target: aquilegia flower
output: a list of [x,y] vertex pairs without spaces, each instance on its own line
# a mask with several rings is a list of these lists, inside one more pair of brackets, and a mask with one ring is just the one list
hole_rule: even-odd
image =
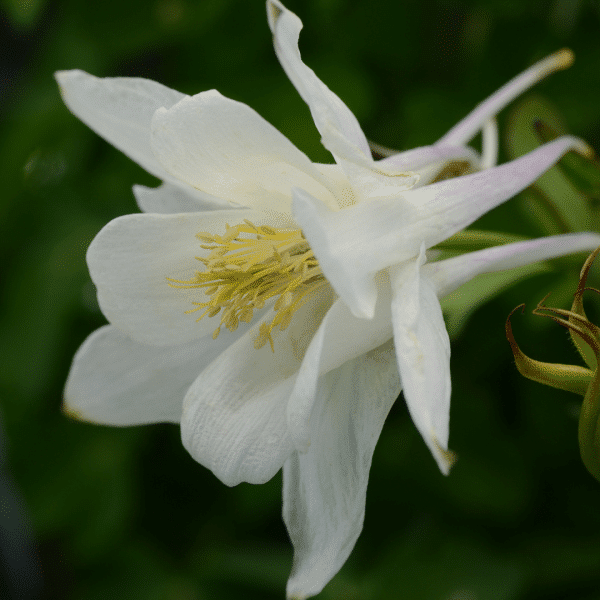
[[[315,164],[248,106],[226,98],[213,90],[190,97],[143,79],[99,79],[77,70],[56,74],[66,104],[80,119],[165,183],[156,189],[133,187],[142,213],[113,219],[93,240],[86,256],[101,308],[110,324],[92,334],[76,354],[65,391],[66,410],[88,420],[117,425],[170,421],[180,423],[183,443],[193,457],[228,485],[266,482],[283,466],[285,521],[296,552],[287,595],[304,598],[318,593],[347,559],[361,530],[372,453],[387,414],[402,386],[411,416],[444,473],[449,470],[448,434],[450,393],[449,342],[438,299],[481,272],[506,269],[569,253],[596,248],[600,241],[596,234],[572,234],[500,246],[428,264],[426,251],[525,188],[570,149],[588,153],[586,144],[567,135],[507,164],[496,167],[497,136],[493,117],[503,106],[542,77],[571,63],[571,54],[564,50],[534,65],[490,97],[435,144],[373,161],[365,136],[350,110],[302,63],[297,45],[302,22],[275,0],[266,3],[277,55],[287,74],[308,105],[324,142],[337,164]],[[485,145],[481,156],[465,144],[481,129]],[[445,179],[457,160],[469,174]]]

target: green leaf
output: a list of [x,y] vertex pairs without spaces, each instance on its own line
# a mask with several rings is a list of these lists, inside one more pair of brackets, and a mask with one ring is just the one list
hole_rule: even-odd
[[448,251],[465,252],[473,251],[483,249],[494,246],[526,240],[526,237],[509,233],[478,230],[465,230],[459,232],[435,246],[435,248]]
[[481,274],[464,284],[457,290],[441,299],[441,305],[444,312],[447,329],[451,338],[456,338],[462,331],[472,313],[478,308],[502,293],[509,287],[528,277],[549,271],[551,267],[545,263],[537,263],[505,271]]
[[[593,230],[595,220],[590,200],[561,168],[564,162],[563,158],[558,165],[550,169],[536,181],[533,188],[540,192],[535,200],[529,200],[542,205],[546,204],[545,210],[551,213],[556,211],[561,228],[566,226],[568,231],[578,231]],[[531,151],[540,145],[539,123],[544,123],[542,135],[549,136],[551,130],[553,135],[561,135],[568,132],[557,109],[548,101],[538,96],[529,96],[517,104],[508,121],[506,135],[506,147],[510,157],[514,159]],[[535,219],[545,233],[555,233],[552,225],[548,226],[546,219]],[[567,155],[575,155],[573,151]],[[532,210],[534,217],[536,212]]]
[[[559,162],[559,167],[571,181],[575,187],[585,194],[595,203],[600,203],[600,162],[596,157],[590,158],[574,152],[570,152]],[[534,123],[535,131],[543,144],[560,136],[560,132],[554,128],[544,120],[540,119]]]
[[45,0],[0,0],[0,8],[4,9],[15,29],[26,29],[32,27],[41,13],[45,5]]

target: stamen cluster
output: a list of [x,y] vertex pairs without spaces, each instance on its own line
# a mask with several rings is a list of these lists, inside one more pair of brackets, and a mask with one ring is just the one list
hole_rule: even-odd
[[251,321],[255,309],[262,309],[269,299],[278,297],[273,307],[277,314],[269,324],[263,323],[254,345],[257,350],[269,342],[274,352],[274,344],[271,332],[277,325],[282,331],[288,326],[295,311],[306,302],[308,295],[327,283],[315,257],[300,229],[288,229],[258,226],[245,219],[243,224],[231,227],[227,224],[224,236],[204,232],[198,233],[196,237],[203,242],[202,248],[211,252],[207,257],[195,257],[206,266],[205,271],[197,271],[192,279],[183,281],[167,278],[170,286],[183,289],[202,288],[210,299],[206,302],[192,302],[196,307],[185,312],[192,313],[203,310],[197,321],[206,316],[211,317],[221,314],[221,322],[213,333],[213,339],[217,338],[223,325],[232,332],[236,330],[240,321],[247,323]]

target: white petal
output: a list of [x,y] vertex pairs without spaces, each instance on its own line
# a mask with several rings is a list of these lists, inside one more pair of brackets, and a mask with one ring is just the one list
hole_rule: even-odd
[[[275,352],[267,345],[257,350],[253,345],[259,331],[260,321],[201,373],[191,387],[184,401],[182,424],[182,439],[184,445],[194,459],[213,471],[216,476],[227,485],[235,485],[241,482],[265,483],[278,471],[293,450],[293,444],[286,425],[287,404],[304,352],[330,303],[330,298],[314,293],[306,304],[295,313],[289,327],[283,332],[276,330],[272,331]],[[270,320],[275,316],[272,312],[262,321]]]
[[315,73],[302,62],[298,46],[299,34],[302,28],[302,23],[296,15],[287,9],[278,0],[268,0],[267,9],[269,24],[274,36],[274,47],[279,60],[289,78],[309,107],[316,126],[323,138],[323,142],[327,148],[331,129],[327,129],[327,125],[340,134],[341,139],[347,141],[347,152],[358,157],[371,157],[368,143],[355,117],[346,105],[317,77]]
[[108,325],[99,329],[89,336],[75,355],[66,385],[64,401],[65,411],[80,419],[110,425],[133,425],[157,422],[180,422],[183,400],[188,389],[203,368],[222,352],[227,345],[225,338],[214,341],[210,338],[175,346],[158,348],[141,344],[134,341],[113,326]]
[[406,190],[415,186],[420,179],[420,175],[411,171],[400,171],[396,169],[385,169],[385,165],[375,162],[371,155],[366,156],[348,141],[331,123],[327,122],[323,127],[323,137],[322,142],[329,151],[336,157],[336,161],[342,168],[351,184],[358,201],[382,197],[393,197]]
[[197,190],[187,187],[187,189],[169,183],[165,183],[158,187],[152,188],[134,184],[133,189],[136,200],[141,211],[149,213],[169,214],[178,213],[198,212],[210,210],[228,209],[235,208],[227,202],[207,194],[202,194]]
[[566,49],[557,52],[538,62],[503,86],[491,96],[481,103],[468,115],[440,139],[438,143],[444,143],[454,145],[460,145],[470,140],[481,128],[484,122],[495,115],[516,97],[543,78],[557,70],[569,67],[573,61],[573,53]]
[[356,249],[353,244],[353,231],[364,227],[365,231],[355,233],[361,244],[370,236],[374,239],[379,232],[378,223],[372,224],[367,220],[359,221],[353,218],[355,209],[361,206],[375,204],[374,200],[334,212],[328,209],[319,201],[303,190],[295,188],[293,192],[293,212],[295,220],[299,224],[313,251],[326,278],[357,318],[373,318],[377,296],[377,287],[369,269],[373,258],[359,254],[364,248]]
[[495,119],[489,119],[484,125],[482,130],[483,138],[483,153],[481,157],[471,148],[467,146],[456,146],[440,143],[429,146],[417,148],[394,154],[376,162],[376,168],[385,172],[393,170],[415,172],[420,177],[413,189],[427,185],[434,181],[448,163],[455,161],[467,162],[477,170],[489,168],[495,165],[497,161],[498,143],[497,125]]
[[346,363],[322,377],[319,387],[319,412],[312,424],[311,448],[305,454],[293,453],[284,466],[284,519],[294,547],[294,561],[287,587],[288,598],[304,598],[318,594],[343,565],[353,548],[362,528],[364,516],[366,491],[373,452],[386,417],[400,390],[400,384],[391,341],[379,348]]
[[576,252],[591,251],[600,246],[600,235],[593,233],[576,233],[559,235],[503,245],[465,254],[452,258],[424,265],[422,271],[434,284],[437,290],[438,297],[446,296],[474,277],[483,273],[506,270],[511,269]]
[[236,225],[248,219],[257,224],[275,224],[262,214],[251,210],[225,210],[202,213],[181,213],[172,215],[146,214],[127,215],[113,220],[98,233],[88,249],[87,260],[91,276],[98,290],[98,300],[103,313],[110,322],[139,342],[157,346],[181,343],[202,337],[216,329],[218,322],[207,317],[196,323],[197,316],[184,312],[194,308],[193,302],[204,302],[207,297],[202,290],[172,288],[167,279],[190,280],[197,271],[205,269],[195,257],[207,255],[207,250],[201,249],[196,234],[203,231],[223,235],[226,223]]
[[471,224],[476,219],[521,191],[558,160],[564,153],[573,148],[585,152],[585,144],[576,138],[563,136],[509,163],[477,173],[444,181],[417,189],[409,190],[393,199],[375,199],[360,203],[338,212],[331,211],[302,190],[294,190],[293,211],[328,280],[357,317],[372,318],[377,293],[373,278],[377,271],[416,256],[422,242],[429,248]]
[[314,165],[322,174],[327,180],[329,189],[334,193],[338,204],[338,208],[345,208],[356,203],[358,199],[346,174],[342,168],[337,164],[328,164],[314,163]]
[[79,70],[60,71],[55,74],[64,102],[75,115],[97,133],[140,165],[150,173],[163,180],[172,179],[155,158],[150,145],[150,124],[154,112],[161,107],[169,108],[182,99],[184,95],[153,81],[139,78],[97,78]]
[[323,319],[306,352],[288,403],[287,416],[288,426],[296,448],[304,453],[310,445],[311,426],[315,418],[314,413],[319,377],[340,366],[346,362],[360,356],[381,345],[393,336],[390,311],[391,291],[387,272],[382,272],[377,279],[380,291],[374,317],[370,320],[355,318],[341,299],[336,300]]
[[487,169],[496,166],[498,157],[499,146],[498,137],[498,127],[496,118],[491,118],[486,121],[482,130],[482,146],[481,169]]
[[413,420],[444,474],[448,473],[450,466],[448,455],[449,416],[451,388],[450,371],[450,343],[434,284],[420,274],[420,267],[426,258],[423,246],[419,259],[404,265],[389,268],[393,298],[391,307],[395,349],[406,403]]
[[334,197],[324,186],[325,180],[309,159],[286,138],[248,106],[224,97],[213,90],[185,98],[168,110],[164,109],[156,111],[152,123],[152,147],[157,157],[168,172],[194,188],[232,202],[274,214],[290,212],[292,186],[296,185],[311,191],[324,201],[337,208]]

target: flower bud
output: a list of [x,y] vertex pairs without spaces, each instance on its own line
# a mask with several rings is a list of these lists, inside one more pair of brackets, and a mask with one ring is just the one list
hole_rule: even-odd
[[588,367],[539,362],[526,356],[520,349],[513,335],[510,320],[515,311],[525,306],[521,304],[511,312],[506,322],[506,335],[512,349],[519,372],[526,377],[540,383],[582,395],[583,399],[579,420],[578,433],[580,452],[585,467],[600,482],[600,373],[598,366],[600,359],[600,328],[589,321],[585,313],[582,300],[583,292],[587,290],[599,291],[593,288],[586,288],[587,277],[593,262],[600,251],[600,246],[588,258],[583,267],[571,310],[547,307],[543,303],[547,296],[533,309],[533,314],[550,318],[568,330],[575,345]]

